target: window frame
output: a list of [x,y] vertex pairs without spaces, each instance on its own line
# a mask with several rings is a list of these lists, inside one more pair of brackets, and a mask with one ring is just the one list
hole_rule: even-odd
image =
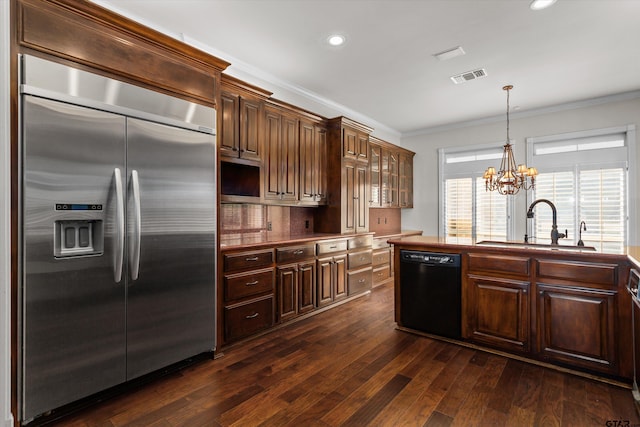
[[[488,144],[480,144],[456,147],[438,148],[438,176],[439,182],[438,213],[438,231],[440,237],[446,238],[446,226],[445,222],[446,214],[446,207],[445,200],[447,179],[472,178],[472,195],[473,199],[472,204],[472,241],[475,242],[477,235],[477,222],[476,215],[477,203],[475,195],[477,177],[481,179],[487,166],[493,163],[499,165],[502,155],[504,141]],[[500,158],[496,158],[494,163],[491,159],[484,159],[466,162],[457,162],[451,163],[447,168],[446,157],[449,154],[458,154],[469,153],[469,155],[481,152],[493,151],[498,149],[500,153]],[[514,197],[503,196],[508,197],[506,205],[506,226],[507,240],[513,240],[515,233],[515,222],[513,215],[515,208],[515,204]]]
[[[632,246],[637,244],[637,214],[637,197],[630,192],[637,182],[636,163],[636,134],[635,125],[625,125],[612,127],[525,138],[527,163],[537,167],[540,173],[566,171],[571,171],[576,179],[575,198],[578,200],[580,171],[617,167],[622,167],[626,173],[625,194],[625,241],[624,246]],[[593,150],[535,155],[535,144],[559,142],[565,140],[590,139],[613,134],[624,134],[626,144],[622,147],[604,148],[599,150],[610,150],[601,161],[594,161],[593,156],[588,154]],[[533,201],[534,190],[527,190],[526,195],[526,202],[527,208]],[[571,156],[577,159],[570,164],[562,163],[562,156]],[[574,207],[575,222],[579,224],[578,218],[580,206],[578,201]],[[525,224],[525,231],[528,235],[533,228],[528,220]],[[543,162],[542,156],[546,157]]]

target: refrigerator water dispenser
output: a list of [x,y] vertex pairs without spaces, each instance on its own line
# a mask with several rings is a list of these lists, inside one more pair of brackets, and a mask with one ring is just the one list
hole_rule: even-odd
[[103,220],[60,220],[55,221],[54,244],[54,257],[65,257],[95,255],[101,255],[103,252]]

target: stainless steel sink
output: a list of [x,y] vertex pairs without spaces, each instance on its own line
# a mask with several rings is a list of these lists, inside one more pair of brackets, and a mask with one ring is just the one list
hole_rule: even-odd
[[563,245],[540,244],[536,243],[511,242],[501,241],[496,241],[485,240],[475,243],[478,245],[500,247],[511,247],[533,249],[559,250],[576,251],[596,251],[596,248],[591,246]]

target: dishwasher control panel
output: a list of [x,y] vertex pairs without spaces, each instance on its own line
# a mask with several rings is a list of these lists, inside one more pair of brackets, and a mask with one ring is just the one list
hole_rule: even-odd
[[435,253],[419,251],[413,251],[401,250],[401,259],[404,261],[414,262],[437,265],[445,265],[455,267],[460,267],[460,254],[451,254]]

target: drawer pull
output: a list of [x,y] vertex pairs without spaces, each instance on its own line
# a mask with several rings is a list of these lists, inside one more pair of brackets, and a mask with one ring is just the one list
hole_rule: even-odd
[[248,282],[244,285],[247,286],[254,286],[258,284],[260,282],[257,280],[255,280],[251,282]]
[[366,281],[366,279],[362,279],[358,280],[358,283],[365,283]]
[[258,261],[259,258],[256,256],[252,257],[245,258],[246,261]]
[[336,249],[337,247],[337,245],[333,245],[328,248],[330,249]]
[[360,261],[364,261],[367,259],[364,257],[360,257]]
[[253,313],[255,314],[245,316],[246,319],[251,319],[255,318],[259,316],[259,313],[255,312],[257,313]]
[[304,252],[304,250],[300,249],[299,250],[295,250],[293,253],[293,254],[298,255],[303,254]]

